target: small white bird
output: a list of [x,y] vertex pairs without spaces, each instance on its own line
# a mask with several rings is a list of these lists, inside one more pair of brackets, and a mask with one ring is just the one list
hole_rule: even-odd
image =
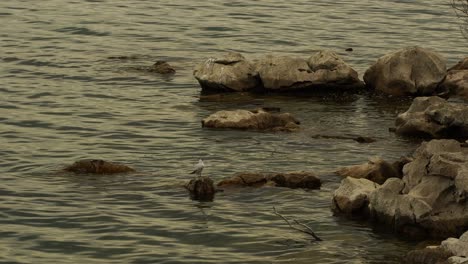
[[201,174],[204,167],[204,164],[202,159],[199,159],[199,162],[194,166],[195,170],[189,174],[197,174],[198,177],[201,177]]

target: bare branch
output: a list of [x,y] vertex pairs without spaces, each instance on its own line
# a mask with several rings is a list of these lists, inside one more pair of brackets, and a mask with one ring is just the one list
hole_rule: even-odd
[[462,23],[460,26],[461,31],[465,38],[468,39],[468,0],[451,0],[451,5],[455,12],[455,13]]
[[278,216],[284,220],[289,226],[291,228],[297,231],[310,235],[317,241],[322,241],[322,239],[318,237],[310,227],[304,224],[299,222],[299,221],[294,219],[294,222],[298,225],[303,227],[307,229],[305,230],[301,229],[296,227],[292,225],[288,219],[279,213],[277,211],[275,207],[273,205],[274,214]]

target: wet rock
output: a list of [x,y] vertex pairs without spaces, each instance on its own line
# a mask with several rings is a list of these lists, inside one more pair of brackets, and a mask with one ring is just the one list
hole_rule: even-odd
[[405,113],[399,114],[395,122],[397,134],[409,136],[420,136],[428,138],[468,138],[468,106],[460,103],[449,102],[439,97],[419,97],[415,98],[412,104]]
[[[379,184],[383,184],[387,179],[392,177],[401,178],[402,176],[402,172],[401,170],[402,166],[400,162],[392,164],[385,161],[381,158],[373,158],[364,164],[351,166],[342,168],[335,172],[342,177],[364,178],[370,180]],[[407,159],[406,162],[410,162]]]
[[217,186],[222,187],[259,187],[264,185],[268,182],[267,175],[263,173],[239,173],[241,174],[236,174],[235,176],[221,180],[217,185]]
[[363,83],[359,80],[357,72],[353,69],[346,63],[334,52],[328,50],[324,50],[318,52],[310,57],[307,62],[309,66],[313,73],[313,83],[316,85],[324,85],[331,86],[335,85],[344,88],[347,86],[351,87],[356,86],[364,87]]
[[436,52],[426,49],[418,47],[409,47],[388,54],[378,59],[376,63],[367,70],[364,75],[364,80],[367,86],[388,94],[395,95],[433,95],[438,94],[437,88],[440,82],[445,78],[446,72],[446,63],[444,58]]
[[80,160],[64,168],[64,170],[76,173],[81,173],[102,174],[110,174],[130,172],[136,171],[135,170],[125,165],[97,159],[87,159],[85,160]]
[[299,126],[300,122],[288,113],[271,113],[261,109],[251,111],[245,110],[220,111],[213,114],[202,120],[202,127],[213,128],[225,128],[260,131],[284,131],[291,132],[299,130]]
[[332,209],[335,213],[354,214],[367,214],[368,210],[368,201],[370,193],[376,189],[379,185],[373,182],[366,179],[346,178],[342,180],[340,187],[334,192],[333,198]]
[[468,57],[467,57],[451,68],[448,71],[445,79],[441,86],[442,86],[444,90],[450,91],[450,93],[460,97],[464,99],[464,100],[468,100]]
[[248,61],[239,53],[231,52],[217,58],[211,58],[201,63],[195,67],[193,74],[198,81],[203,91],[207,92],[214,91],[231,91],[229,92],[249,91],[253,90],[260,85],[259,79],[252,63]]
[[148,70],[148,71],[157,73],[162,74],[174,74],[176,71],[170,64],[165,61],[156,61]]
[[272,186],[292,188],[315,189],[319,189],[321,185],[320,179],[314,174],[310,172],[301,172],[279,173],[267,173],[259,172],[257,173],[243,173],[237,174],[230,178],[224,179],[216,185],[220,187],[251,187]]
[[468,232],[465,232],[459,239],[455,238],[449,238],[441,242],[441,245],[437,246],[429,246],[423,249],[413,250],[407,253],[404,259],[404,263],[419,263],[424,264],[429,263],[452,264],[457,264],[468,263],[468,241],[465,240],[465,237],[468,237]]
[[372,143],[377,141],[373,138],[365,136],[347,135],[340,135],[322,134],[317,134],[309,136],[312,138],[321,139],[336,139],[353,140],[359,143]]
[[276,186],[283,187],[292,188],[315,189],[319,189],[321,186],[321,182],[319,178],[314,174],[310,172],[293,172],[289,173],[279,173],[271,175],[268,177],[270,181],[275,182]]
[[190,180],[190,182],[184,187],[189,191],[191,199],[195,200],[204,201],[211,201],[214,199],[216,191],[213,180],[208,177],[204,176],[202,177],[198,177],[194,179]]

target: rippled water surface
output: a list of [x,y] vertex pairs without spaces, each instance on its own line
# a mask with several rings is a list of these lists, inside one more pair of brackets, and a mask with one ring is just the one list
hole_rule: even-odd
[[[194,64],[207,57],[226,51],[240,51],[250,58],[269,52],[307,57],[319,49],[334,49],[362,75],[371,62],[387,52],[410,45],[419,45],[437,50],[446,57],[450,66],[467,54],[466,42],[459,32],[454,14],[445,1],[271,1],[192,1],[80,0],[14,1],[0,1],[0,48],[0,158],[0,259],[2,263],[398,263],[398,257],[415,245],[389,234],[373,230],[365,224],[334,217],[329,209],[331,196],[341,180],[330,172],[342,166],[365,162],[369,157],[376,156],[393,159],[411,152],[416,144],[387,132],[397,113],[406,109],[410,102],[406,100],[370,97],[365,95],[293,97],[281,96],[233,97],[213,102],[199,100],[200,89],[191,73]],[[324,183],[321,190],[270,188],[233,190],[218,194],[214,202],[202,203],[190,200],[181,185],[189,179],[188,173],[200,156],[207,163],[205,172],[217,181],[241,171],[313,171],[320,175]],[[300,118],[304,131],[292,134],[280,134],[209,130],[200,128],[200,120],[214,111],[235,108],[252,109],[260,106],[276,106]],[[99,158],[126,163],[137,169],[137,173],[113,176],[79,176],[60,172],[60,168],[81,158]],[[319,243],[291,229],[273,213],[272,205],[285,215],[306,222],[324,241]],[[173,77],[165,77],[134,69],[161,59],[169,61],[178,71]],[[319,133],[330,135],[361,135],[375,137],[377,143],[359,144],[351,140],[311,137]],[[129,56],[129,59],[110,59],[117,56]],[[343,52],[348,47],[355,49],[352,53]]]

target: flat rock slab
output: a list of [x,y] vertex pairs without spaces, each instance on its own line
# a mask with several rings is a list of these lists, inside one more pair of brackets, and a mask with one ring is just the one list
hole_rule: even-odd
[[202,120],[202,127],[213,128],[249,130],[260,131],[284,131],[289,132],[298,131],[300,122],[289,113],[274,113],[263,110],[265,109],[252,110],[254,111],[244,110],[234,110],[226,111],[228,110],[219,111]]

